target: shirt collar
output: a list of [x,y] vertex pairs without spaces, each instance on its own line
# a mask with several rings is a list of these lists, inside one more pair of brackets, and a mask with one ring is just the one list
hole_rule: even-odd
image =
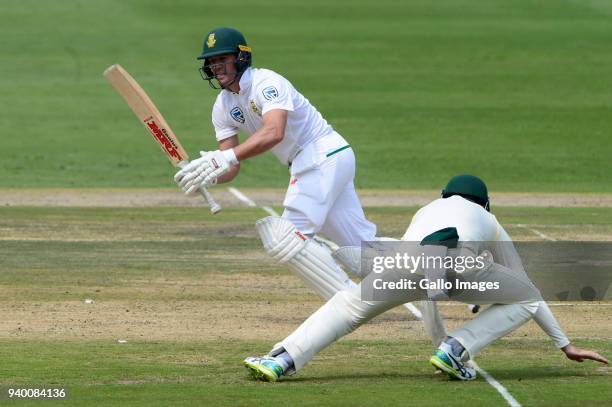
[[244,71],[239,81],[240,90],[239,93],[240,95],[244,95],[250,87],[252,80],[252,68],[250,67]]

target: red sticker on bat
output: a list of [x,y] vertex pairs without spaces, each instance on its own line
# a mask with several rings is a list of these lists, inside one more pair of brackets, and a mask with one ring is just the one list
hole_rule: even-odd
[[158,141],[162,146],[167,153],[172,157],[176,158],[178,160],[182,162],[183,158],[177,150],[177,146],[173,142],[167,134],[166,130],[160,128],[152,117],[151,118],[145,119],[145,123],[150,130],[153,135]]

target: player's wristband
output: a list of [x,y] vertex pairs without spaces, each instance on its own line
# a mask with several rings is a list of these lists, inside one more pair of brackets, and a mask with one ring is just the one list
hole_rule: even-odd
[[224,155],[224,157],[230,165],[237,165],[239,162],[237,158],[233,148],[232,149],[224,150],[220,152]]

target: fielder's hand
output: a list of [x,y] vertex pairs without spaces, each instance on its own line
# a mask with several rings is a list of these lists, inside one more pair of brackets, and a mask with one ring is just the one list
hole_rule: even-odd
[[192,161],[175,175],[174,180],[185,193],[189,195],[194,193],[202,186],[207,186],[215,185],[218,177],[229,171],[230,167],[237,162],[233,150],[228,150],[220,151],[218,150],[213,152],[201,152],[202,157]]
[[579,348],[571,344],[568,345],[562,348],[562,350],[566,355],[570,359],[578,362],[582,362],[587,359],[597,361],[601,363],[607,364],[609,363],[608,359],[602,356],[596,352],[584,349]]

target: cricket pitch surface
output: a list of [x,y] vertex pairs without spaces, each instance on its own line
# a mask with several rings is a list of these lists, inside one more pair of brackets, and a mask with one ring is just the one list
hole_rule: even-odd
[[[15,385],[59,385],[67,387],[70,396],[62,404],[87,405],[228,405],[279,404],[290,400],[293,405],[508,405],[499,392],[481,377],[472,383],[450,382],[427,363],[432,347],[421,323],[402,307],[383,314],[323,352],[299,374],[275,384],[254,382],[240,363],[244,357],[267,352],[272,345],[292,331],[323,303],[298,278],[266,257],[254,228],[254,221],[268,215],[258,207],[248,207],[221,193],[219,201],[227,206],[222,214],[213,217],[200,202],[181,204],[164,191],[73,191],[66,194],[32,190],[19,195],[4,189],[0,209],[0,345],[2,349],[0,387]],[[485,350],[476,360],[522,405],[546,405],[605,404],[612,400],[611,367],[587,362],[580,364],[567,360],[533,321]],[[570,196],[549,194],[539,201],[526,193],[519,205],[503,205],[509,194],[492,201],[494,213],[515,240],[612,240],[612,206],[609,195],[586,195]],[[558,303],[550,306],[567,334],[579,346],[596,349],[609,358],[612,354],[612,302]],[[400,237],[422,199],[430,199],[428,191],[400,195],[408,204],[401,206],[391,199],[376,201],[377,192],[364,193],[367,216],[378,224],[381,235]],[[473,317],[464,304],[440,303],[440,309],[449,330]],[[248,193],[260,205],[272,204],[282,191],[256,194]],[[20,405],[36,404],[37,400],[21,401]]]

